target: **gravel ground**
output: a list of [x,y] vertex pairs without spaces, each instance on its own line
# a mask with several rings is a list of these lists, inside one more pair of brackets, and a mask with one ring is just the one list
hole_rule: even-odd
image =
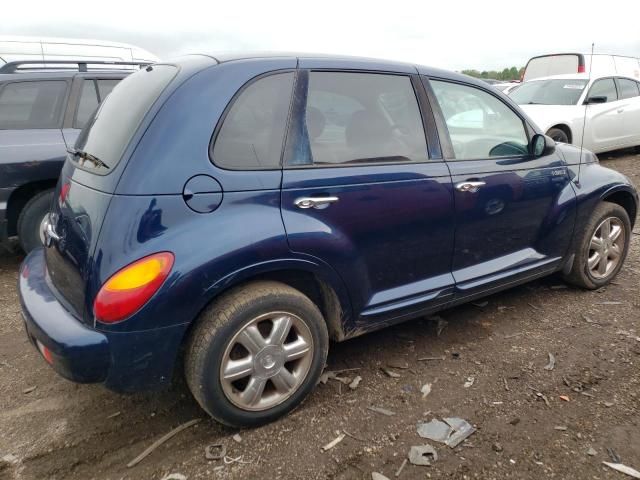
[[[625,479],[601,463],[610,460],[609,449],[627,465],[640,469],[640,295],[640,236],[634,234],[626,266],[612,285],[593,293],[571,288],[552,277],[488,297],[486,301],[441,312],[446,324],[438,336],[438,321],[424,318],[332,346],[328,361],[330,370],[352,369],[339,374],[348,378],[363,377],[355,391],[333,379],[320,386],[300,408],[286,418],[265,427],[237,432],[207,419],[182,385],[162,393],[126,396],[114,394],[97,385],[75,385],[57,376],[25,339],[15,285],[21,255],[0,252],[0,459],[0,479],[159,479],[176,472],[190,478],[369,479],[375,470],[392,479],[412,446],[429,443],[437,449],[438,459],[430,466],[405,465],[399,479],[449,478],[462,479]],[[455,449],[418,437],[416,423],[445,417],[462,417],[475,426],[476,432]],[[640,185],[640,155],[622,153],[601,156],[602,164],[623,172]],[[169,430],[194,418],[201,422],[176,435],[131,469],[126,464]],[[221,443],[226,446],[229,463],[205,460],[205,446]],[[342,432],[350,434],[329,451],[320,450]],[[373,405],[395,412],[391,417],[367,409]],[[424,398],[420,387],[430,382],[432,392]],[[555,357],[555,368],[548,370],[549,352]],[[381,368],[389,368],[400,376],[390,378]],[[231,438],[239,432],[240,443]]]

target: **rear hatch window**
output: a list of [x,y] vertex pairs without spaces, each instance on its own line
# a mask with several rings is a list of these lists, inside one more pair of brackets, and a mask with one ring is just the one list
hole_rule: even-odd
[[584,69],[584,59],[581,60],[581,55],[577,54],[559,54],[539,57],[535,57],[529,60],[523,75],[523,81],[528,81],[537,78],[556,75],[579,73],[580,63]]
[[112,90],[82,131],[75,145],[74,152],[71,156],[73,162],[81,168],[99,174],[106,174],[119,163],[125,150],[144,117],[160,94],[175,76],[178,71],[177,67],[170,65],[154,65],[127,77],[123,80]]

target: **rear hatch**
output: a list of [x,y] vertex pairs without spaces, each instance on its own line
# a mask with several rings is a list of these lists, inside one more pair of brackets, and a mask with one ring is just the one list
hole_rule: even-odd
[[100,264],[102,252],[94,254],[102,222],[125,165],[122,159],[126,158],[144,118],[165,88],[176,75],[178,68],[170,65],[155,65],[126,78],[116,86],[99,108],[82,132],[68,155],[58,183],[55,199],[51,207],[49,220],[52,230],[46,250],[46,261],[50,282],[60,302],[79,319],[89,324],[93,324],[92,298],[100,287],[95,267]]

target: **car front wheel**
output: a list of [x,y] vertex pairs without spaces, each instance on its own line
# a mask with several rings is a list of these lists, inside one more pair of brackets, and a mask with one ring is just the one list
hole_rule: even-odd
[[569,143],[569,140],[567,135],[566,132],[561,129],[557,128],[552,128],[547,132],[547,136],[548,136],[558,143]]
[[221,423],[236,427],[257,426],[274,420],[288,413],[301,403],[315,386],[323,370],[328,350],[328,333],[323,317],[315,304],[299,291],[279,282],[259,281],[227,293],[203,312],[190,336],[185,359],[185,374],[190,390],[204,410]]
[[568,282],[587,289],[597,289],[609,283],[619,272],[627,255],[630,240],[631,224],[626,210],[619,205],[608,202],[602,202],[594,211],[582,233],[577,236],[574,245],[574,262],[570,273],[564,277]]

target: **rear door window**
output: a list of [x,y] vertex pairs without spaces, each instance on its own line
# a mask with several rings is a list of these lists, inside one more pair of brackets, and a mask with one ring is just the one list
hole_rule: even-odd
[[68,82],[56,80],[54,81],[33,81],[8,83],[0,91],[0,129],[40,129],[59,128],[66,96]]
[[222,168],[240,170],[279,169],[293,86],[294,72],[286,72],[271,75],[257,79],[241,90],[231,105],[215,138],[215,142],[211,151],[211,157],[214,163]]
[[640,91],[638,85],[638,83],[630,79],[618,78],[617,81],[619,89],[620,99],[626,99],[635,97],[640,96]]
[[613,78],[607,78],[595,81],[591,87],[587,98],[593,97],[600,96],[606,97],[606,103],[614,101],[618,99],[616,87]]
[[300,155],[290,160],[293,165],[311,165],[326,166],[352,164],[427,161],[427,145],[421,115],[410,77],[401,75],[341,72],[313,72],[309,74],[308,92],[304,118],[308,149],[307,155]]
[[146,114],[160,95],[177,73],[177,66],[160,64],[148,67],[125,78],[114,89],[91,117],[79,136],[75,146],[78,151],[84,152],[88,155],[74,157],[74,161],[85,169],[104,174],[118,164],[125,150]]
[[107,96],[120,81],[120,79],[98,79],[97,82],[100,101],[104,101]]

